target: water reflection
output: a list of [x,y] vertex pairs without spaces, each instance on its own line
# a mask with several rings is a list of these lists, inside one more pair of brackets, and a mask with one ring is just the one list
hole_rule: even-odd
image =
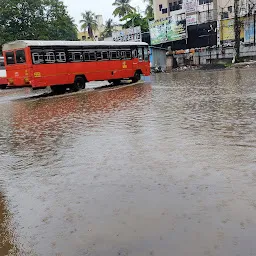
[[256,146],[256,87],[253,69],[207,72],[198,71],[182,73],[158,74],[152,78],[152,85],[130,86],[112,90],[93,91],[85,94],[68,95],[46,99],[18,101],[0,105],[2,113],[0,136],[1,168],[0,173],[6,188],[4,195],[9,200],[8,209],[12,214],[12,222],[7,229],[15,231],[15,243],[27,253],[43,255],[102,255],[106,256],[129,255],[171,255],[190,255],[194,256],[215,255],[249,255],[256,250],[254,239],[255,230],[256,188],[255,162]]
[[17,252],[15,247],[13,244],[13,240],[12,233],[10,229],[10,219],[11,215],[8,209],[7,210],[7,205],[6,198],[0,192],[0,255],[13,255],[17,254]]

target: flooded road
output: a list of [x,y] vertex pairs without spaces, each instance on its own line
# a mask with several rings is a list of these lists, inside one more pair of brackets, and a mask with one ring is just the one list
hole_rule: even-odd
[[151,83],[89,91],[84,93],[39,99],[18,99],[30,96],[30,91],[26,89],[0,91],[0,229],[0,255],[120,256],[204,256],[256,256],[255,236],[256,230],[256,92],[255,69],[204,71],[154,75]]

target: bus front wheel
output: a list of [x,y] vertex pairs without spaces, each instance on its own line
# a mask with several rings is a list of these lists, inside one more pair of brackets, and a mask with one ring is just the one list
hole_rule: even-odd
[[82,89],[85,89],[85,83],[86,85],[85,80],[82,76],[77,76],[75,79],[74,83],[71,88],[72,91],[75,92],[76,92]]

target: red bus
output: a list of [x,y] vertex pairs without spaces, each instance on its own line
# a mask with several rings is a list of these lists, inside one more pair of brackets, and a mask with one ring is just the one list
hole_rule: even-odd
[[8,81],[8,86],[13,87],[30,86],[35,89],[42,88],[50,86],[55,93],[64,93],[68,87],[73,91],[77,91],[85,87],[86,82],[107,80],[116,85],[120,83],[121,79],[130,79],[134,82],[137,82],[142,74],[146,76],[150,75],[150,70],[148,44],[131,42],[124,43],[114,42],[93,42],[71,41],[16,41],[3,45],[3,51]]
[[4,63],[4,58],[2,57],[0,57],[0,89],[4,89],[7,87],[8,81],[7,83],[6,71]]

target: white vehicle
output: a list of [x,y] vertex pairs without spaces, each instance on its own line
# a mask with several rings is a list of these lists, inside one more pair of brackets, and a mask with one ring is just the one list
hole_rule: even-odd
[[8,83],[7,80],[7,76],[5,67],[4,62],[4,57],[0,57],[0,89],[4,89],[6,88]]

